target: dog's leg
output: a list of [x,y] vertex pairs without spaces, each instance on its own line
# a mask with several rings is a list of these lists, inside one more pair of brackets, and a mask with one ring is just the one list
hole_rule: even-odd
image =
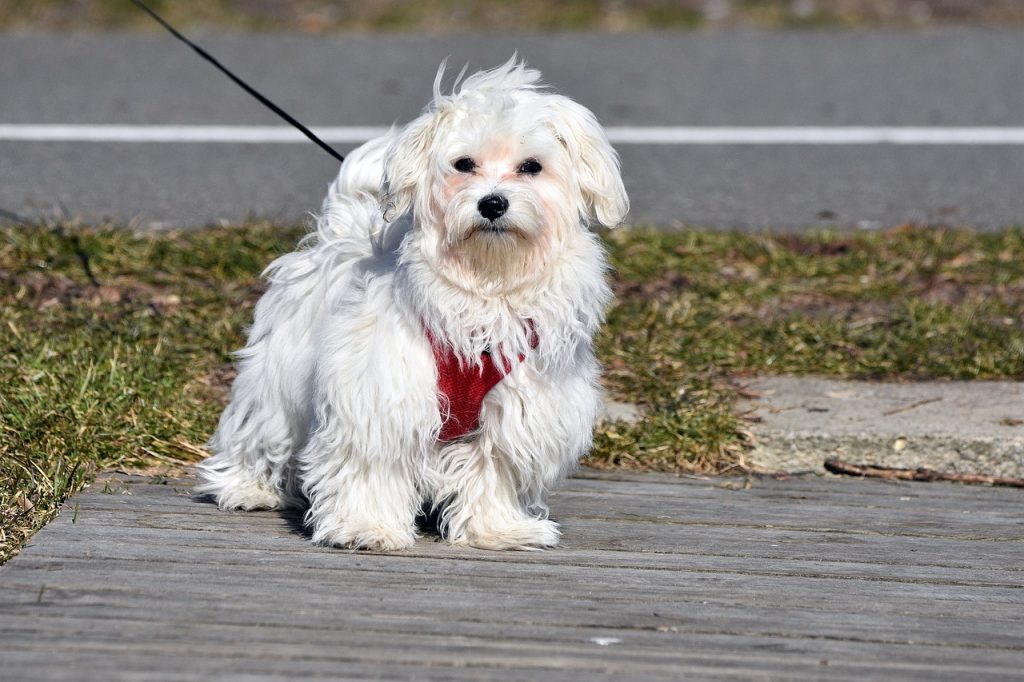
[[248,466],[234,462],[226,462],[224,457],[216,457],[208,460],[202,464],[202,481],[197,488],[198,493],[211,496],[221,509],[251,511],[283,508],[289,506],[279,489],[269,484],[266,477],[255,476]]
[[436,498],[442,506],[441,515],[441,528],[451,544],[471,546],[484,549],[535,549],[557,545],[560,534],[557,525],[546,518],[546,510],[530,510],[521,498],[516,474],[508,464],[507,458],[495,450],[488,438],[482,436],[472,441],[455,444],[444,449],[440,456],[439,477],[441,481]]
[[439,422],[430,346],[417,328],[405,324],[400,316],[390,315],[386,299],[361,308],[341,309],[325,324],[316,375],[315,412],[308,441],[298,455],[303,489],[310,504],[306,520],[316,543],[380,550],[397,550],[411,547],[416,537],[415,518],[421,509],[423,474]]
[[303,478],[309,482],[304,490],[311,503],[306,517],[315,543],[327,545],[386,551],[408,549],[416,540],[415,517],[421,506],[416,474],[404,460],[393,458],[369,458],[355,451],[339,452],[317,439],[313,439],[302,456],[304,463]]
[[231,403],[225,412],[210,445],[216,454],[202,463],[199,468],[200,483],[196,492],[212,496],[220,508],[228,510],[238,509],[245,510],[274,509],[301,505],[301,499],[295,490],[290,461],[294,448],[293,428],[289,425],[278,405],[262,405],[241,398]]
[[208,444],[214,455],[200,465],[197,492],[211,495],[222,509],[254,510],[302,506],[303,502],[295,477],[295,454],[302,446],[308,432],[311,407],[305,398],[312,368],[312,349],[306,330],[314,326],[320,303],[316,296],[306,295],[304,287],[311,286],[307,253],[301,258],[290,254],[275,261],[271,268],[286,275],[281,281],[275,282],[257,304],[245,349],[239,352],[238,374],[232,386],[230,403],[222,414],[216,430]]
[[547,493],[554,485],[573,469],[591,446],[593,426],[600,400],[596,364],[589,352],[581,352],[576,373],[553,382],[525,368],[516,371],[495,388],[485,401],[480,435],[472,441],[449,446],[441,454],[440,476],[443,493],[439,499],[448,498],[442,518],[453,543],[491,549],[522,549],[555,546],[560,534],[557,524],[547,519]]

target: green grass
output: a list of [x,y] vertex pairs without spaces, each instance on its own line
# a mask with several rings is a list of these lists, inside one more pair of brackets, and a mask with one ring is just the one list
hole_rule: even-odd
[[[879,0],[735,0],[710,4],[704,0],[635,0],[628,2],[597,0],[381,0],[370,2],[351,0],[296,0],[289,2],[268,2],[261,0],[152,0],[148,3],[175,24],[191,29],[201,28],[316,33],[343,31],[413,31],[435,33],[458,31],[589,30],[615,31],[653,29],[688,29],[708,26],[749,27],[907,27],[962,23],[997,26],[1024,25],[1024,8],[1018,0]],[[59,30],[127,28],[158,30],[150,19],[125,0],[0,0],[0,27]]]
[[185,238],[138,239],[119,231],[63,230],[8,228],[0,238],[0,458],[0,560],[4,559],[56,511],[58,505],[102,467],[160,468],[199,458],[223,399],[231,349],[238,346],[259,286],[258,274],[269,258],[292,247],[297,230],[283,231],[259,225],[240,230],[194,233]]
[[606,382],[615,395],[647,405],[648,417],[634,427],[616,425],[600,430],[592,464],[670,470],[722,471],[742,465],[744,427],[730,409],[744,377],[755,373],[815,374],[864,379],[911,380],[933,378],[964,379],[1024,378],[1024,231],[1017,229],[990,235],[950,230],[905,227],[886,231],[848,235],[824,232],[803,236],[738,235],[709,232],[614,232],[610,244],[617,271],[618,299],[599,342]]
[[[746,440],[743,423],[731,408],[744,376],[759,372],[812,373],[859,378],[1024,378],[1024,230],[985,235],[949,230],[903,228],[875,233],[780,236],[682,232],[617,231],[608,236],[618,298],[598,343],[611,395],[643,404],[646,416],[638,425],[610,424],[599,428],[591,465],[710,473],[741,469]],[[158,476],[200,458],[231,381],[230,351],[240,346],[261,286],[258,272],[277,255],[291,249],[302,230],[262,225],[140,237],[115,229],[64,227],[0,227],[0,562],[8,557],[100,468],[145,469]]]

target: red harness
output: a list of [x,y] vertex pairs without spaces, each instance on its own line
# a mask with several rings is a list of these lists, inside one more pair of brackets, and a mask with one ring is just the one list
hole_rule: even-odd
[[[495,386],[513,369],[508,359],[503,359],[504,371],[500,371],[491,353],[486,351],[480,355],[480,366],[459,362],[459,358],[449,346],[437,342],[428,330],[427,335],[430,340],[438,372],[438,396],[442,419],[442,425],[438,438],[442,442],[457,440],[478,427],[483,400],[490,390]],[[537,348],[539,340],[534,331],[531,337],[531,348]],[[518,355],[520,363],[526,358],[522,353]]]

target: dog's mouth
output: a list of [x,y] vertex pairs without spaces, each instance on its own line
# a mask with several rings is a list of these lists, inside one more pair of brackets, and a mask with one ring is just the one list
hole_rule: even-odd
[[509,236],[523,238],[526,236],[523,231],[505,221],[482,221],[474,225],[467,238],[477,235],[492,236]]

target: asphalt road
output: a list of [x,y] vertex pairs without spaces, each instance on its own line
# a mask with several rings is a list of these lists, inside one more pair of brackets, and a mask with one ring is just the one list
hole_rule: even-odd
[[[302,121],[321,126],[385,125],[410,119],[426,103],[437,64],[447,56],[454,65],[491,66],[518,51],[559,89],[591,107],[605,124],[617,126],[1024,126],[1024,32],[951,30],[916,34],[858,32],[508,35],[421,37],[338,36],[328,37],[194,35],[210,50]],[[693,145],[619,144],[633,208],[632,222],[727,227],[789,229],[828,224],[868,227],[911,221],[965,223],[988,229],[1024,223],[1024,145]],[[318,206],[337,163],[310,144],[38,142],[0,140],[0,210],[28,217],[64,212],[93,221],[109,218],[142,226],[190,226],[252,217],[294,221]],[[276,125],[278,120],[169,36],[105,34],[84,36],[0,35],[0,124],[165,124]]]

